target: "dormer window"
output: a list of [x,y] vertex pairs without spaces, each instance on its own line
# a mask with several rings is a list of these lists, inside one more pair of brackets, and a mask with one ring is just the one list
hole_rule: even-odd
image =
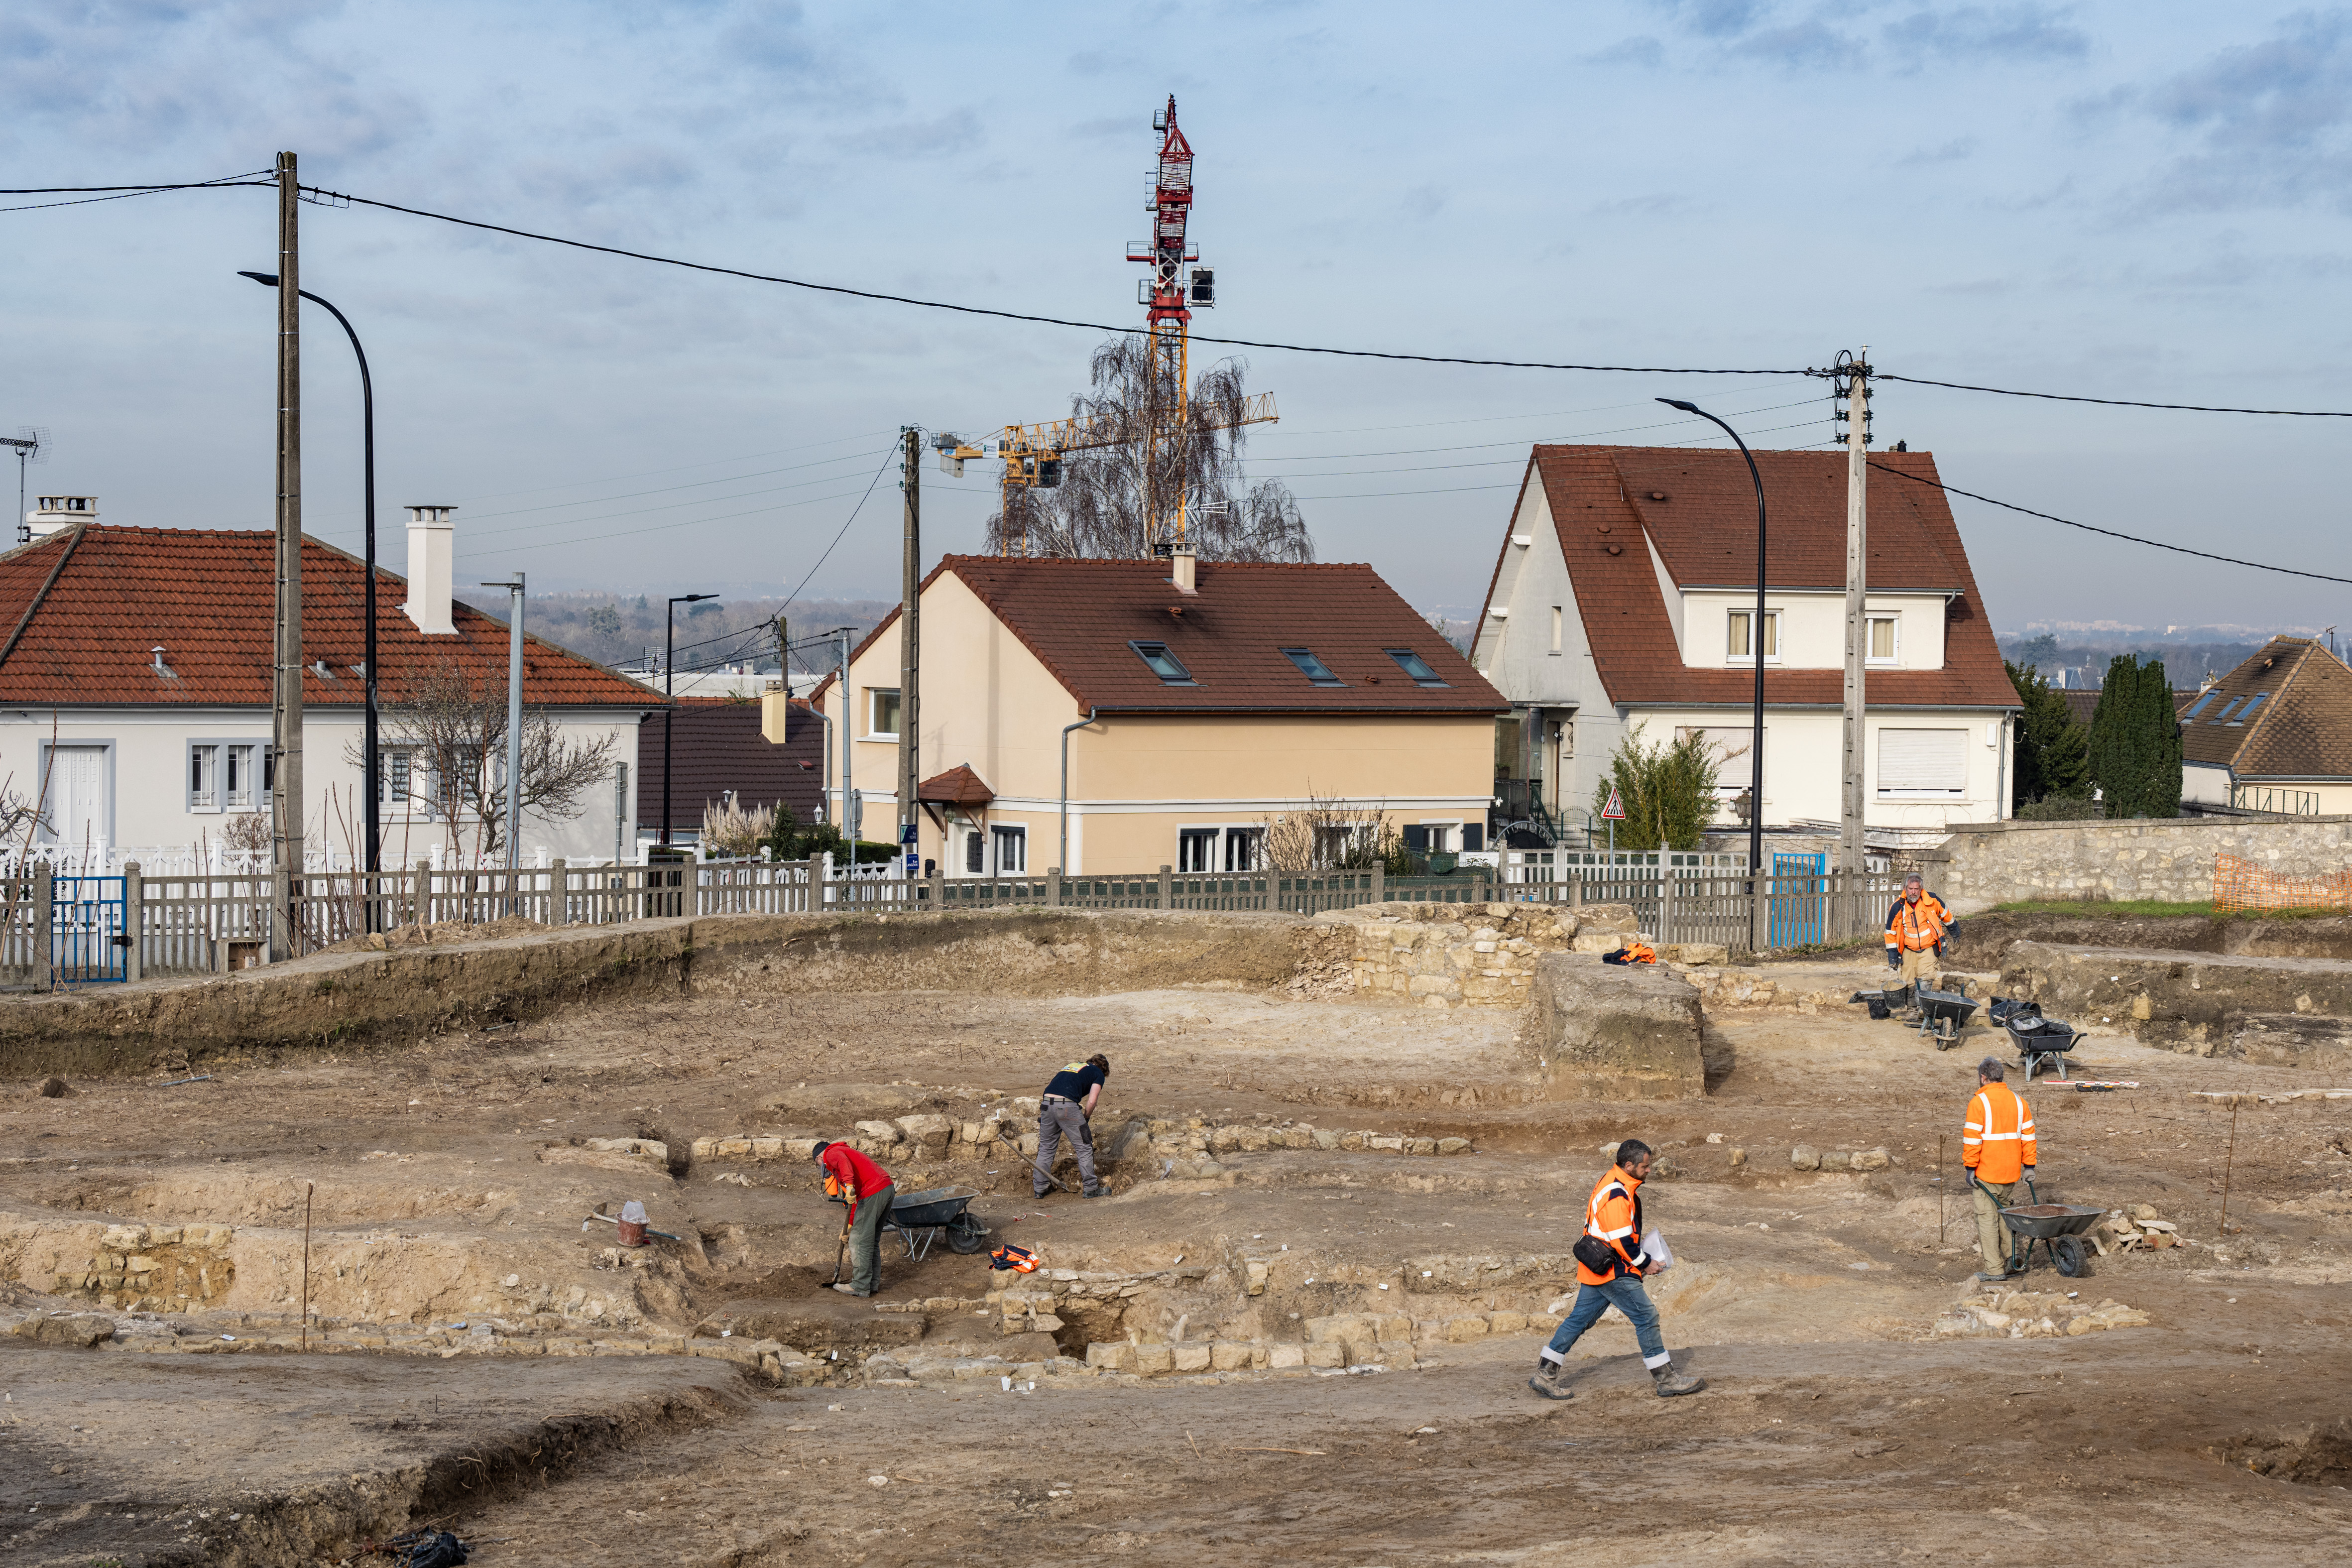
[[[1731,610],[1727,615],[1727,658],[1737,661],[1748,661],[1756,657],[1751,639],[1756,617],[1753,610]],[[1780,611],[1767,611],[1763,617],[1763,658],[1768,662],[1779,660],[1778,628]]]
[[1165,685],[1195,685],[1187,669],[1163,643],[1153,641],[1130,641],[1129,645]]
[[1308,680],[1318,687],[1339,687],[1345,684],[1313,653],[1304,647],[1286,647],[1280,650]]
[[1411,648],[1392,648],[1383,650],[1417,685],[1425,688],[1444,689],[1449,687],[1449,683],[1441,679],[1423,658]]

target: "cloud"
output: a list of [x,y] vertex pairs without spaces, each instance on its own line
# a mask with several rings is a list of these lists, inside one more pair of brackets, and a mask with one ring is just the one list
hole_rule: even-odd
[[2302,13],[2287,19],[2270,40],[2220,50],[2195,67],[2146,89],[2124,88],[2074,107],[2078,118],[2095,120],[2132,113],[2152,119],[2188,139],[2193,146],[2155,174],[2139,195],[2143,210],[2206,211],[2301,205],[2317,200],[2352,213],[2352,12]]
[[1617,199],[1596,204],[1589,209],[1586,216],[1592,218],[1654,218],[1678,216],[1689,210],[1691,205],[1685,196],[1661,193]]
[[1861,41],[1834,29],[1820,20],[1811,20],[1749,34],[1732,47],[1737,54],[1792,68],[1815,68],[1859,65],[1866,50]]
[[985,138],[978,116],[970,106],[955,109],[926,121],[910,121],[874,127],[833,137],[834,144],[845,152],[875,154],[896,159],[930,156],[978,147]]
[[1627,37],[1607,47],[1584,57],[1586,63],[1601,66],[1629,66],[1654,68],[1664,63],[1664,47],[1654,36],[1640,35]]
[[1999,7],[1968,6],[1940,12],[1921,10],[1888,25],[1883,31],[1889,48],[1916,67],[1927,60],[2023,63],[2038,61],[2078,61],[2087,57],[2090,47],[2089,36],[2063,20],[2063,14],[2035,5]]
[[1898,160],[1897,167],[1916,167],[1964,161],[1973,155],[1979,144],[1975,138],[1963,136],[1951,140],[1933,148],[1918,148]]
[[1690,31],[1706,37],[1730,37],[1745,33],[1767,9],[1759,0],[1655,0],[1656,7],[1681,23]]

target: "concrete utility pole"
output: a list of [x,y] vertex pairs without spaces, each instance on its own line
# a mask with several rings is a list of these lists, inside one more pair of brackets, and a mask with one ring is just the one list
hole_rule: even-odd
[[1851,879],[1859,876],[1864,866],[1865,773],[1866,770],[1865,681],[1869,630],[1866,607],[1868,551],[1866,510],[1869,372],[1866,343],[1845,368],[1848,372],[1848,479],[1845,574],[1845,653],[1843,689],[1843,776],[1839,869]]
[[[507,767],[505,802],[506,868],[511,873],[518,869],[522,785],[522,694],[526,574],[519,570],[511,582],[481,584],[485,587],[503,587],[509,591],[510,608],[507,731]],[[520,908],[511,901],[512,885],[509,881],[510,913]]]
[[919,810],[915,798],[920,780],[918,737],[919,710],[920,431],[910,426],[902,429],[902,489],[904,496],[904,533],[902,579],[901,674],[898,721],[898,822],[903,873],[910,879],[919,873],[919,837],[909,840],[907,830],[918,824]]
[[841,829],[848,842],[850,865],[854,870],[856,863],[856,848],[862,819],[853,784],[854,709],[850,688],[851,627],[838,628],[838,685],[841,702],[841,721],[838,725],[841,747],[842,786]]
[[305,828],[302,763],[303,721],[301,584],[299,308],[298,210],[299,200],[296,153],[281,151],[276,163],[278,195],[278,417],[276,474],[276,574],[272,743],[273,871],[270,959],[277,963],[297,955],[295,885],[304,867]]

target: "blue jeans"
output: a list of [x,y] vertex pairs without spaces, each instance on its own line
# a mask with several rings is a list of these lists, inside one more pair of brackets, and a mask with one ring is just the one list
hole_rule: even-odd
[[1654,1370],[1672,1363],[1658,1326],[1658,1313],[1639,1279],[1621,1276],[1601,1286],[1581,1284],[1570,1312],[1555,1331],[1542,1357],[1549,1362],[1563,1362],[1569,1350],[1613,1305],[1633,1324],[1645,1367]]

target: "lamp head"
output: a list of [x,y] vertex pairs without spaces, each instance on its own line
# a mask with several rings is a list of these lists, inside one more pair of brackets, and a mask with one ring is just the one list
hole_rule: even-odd
[[1682,411],[1696,415],[1702,412],[1693,403],[1680,399],[1659,397],[1656,401]]
[[252,279],[265,286],[275,288],[278,286],[280,280],[277,275],[250,270],[240,270],[239,275]]
[[693,594],[682,596],[674,602],[692,603],[714,599],[720,596],[715,594]]

